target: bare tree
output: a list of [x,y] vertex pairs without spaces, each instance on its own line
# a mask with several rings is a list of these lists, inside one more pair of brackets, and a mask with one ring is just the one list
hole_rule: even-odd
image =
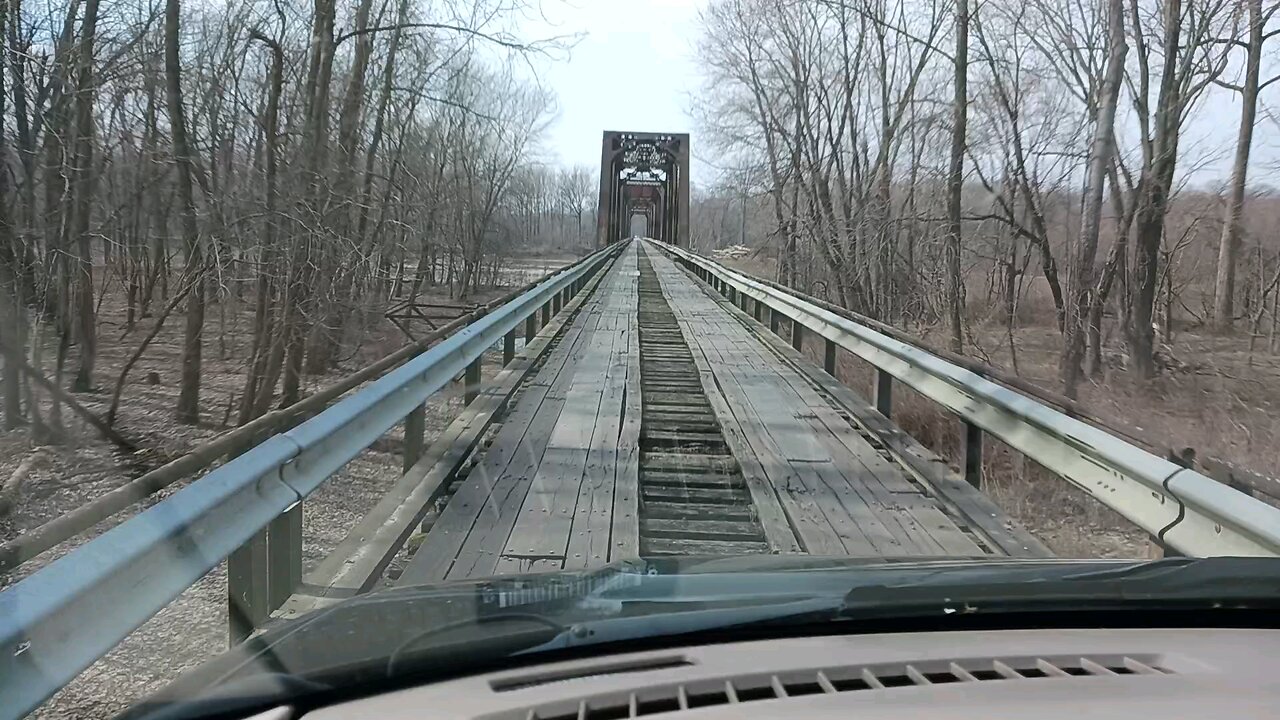
[[963,348],[962,317],[965,297],[961,267],[962,226],[961,222],[964,175],[964,160],[967,137],[968,95],[967,84],[969,56],[969,33],[970,17],[968,0],[955,0],[955,43],[951,147],[947,180],[947,219],[946,263],[948,315],[950,345],[953,352],[961,352]]
[[1084,188],[1079,239],[1069,282],[1071,298],[1066,306],[1065,329],[1060,365],[1060,374],[1066,396],[1075,399],[1082,371],[1082,363],[1086,348],[1090,295],[1095,285],[1094,266],[1100,232],[1107,170],[1112,165],[1115,148],[1115,121],[1127,49],[1125,37],[1123,0],[1107,0],[1107,33],[1109,50],[1104,78],[1097,95],[1093,137],[1089,151],[1088,165]]
[[182,359],[181,387],[175,418],[180,423],[197,424],[200,415],[199,396],[205,301],[203,274],[199,272],[203,259],[193,191],[193,156],[187,133],[187,123],[182,93],[180,49],[179,44],[181,15],[180,0],[166,0],[165,23],[165,62],[166,94],[175,164],[177,168],[177,190],[188,273],[194,284],[188,296]]
[[[1226,56],[1212,41],[1221,35],[1229,3],[1224,0],[1164,0],[1154,23],[1149,23],[1137,2],[1131,2],[1130,32],[1137,61],[1136,77],[1129,79],[1134,88],[1133,105],[1139,122],[1142,168],[1135,195],[1133,254],[1128,302],[1128,327],[1129,353],[1134,370],[1142,377],[1154,376],[1155,327],[1153,321],[1159,273],[1160,248],[1175,178],[1181,132],[1191,105],[1224,69]],[[1149,104],[1152,82],[1156,87],[1155,105]],[[1158,70],[1152,70],[1153,60],[1159,60]]]
[[1280,7],[1280,3],[1271,3],[1264,9],[1262,0],[1244,0],[1247,11],[1247,34],[1245,40],[1230,38],[1232,44],[1245,50],[1245,72],[1243,86],[1220,83],[1240,92],[1241,112],[1231,175],[1227,190],[1227,197],[1223,212],[1223,224],[1219,244],[1215,288],[1214,320],[1221,329],[1229,326],[1233,320],[1234,306],[1236,260],[1242,232],[1242,221],[1249,160],[1253,141],[1259,93],[1266,86],[1280,79],[1280,74],[1261,82],[1261,67],[1264,45],[1267,40],[1277,34],[1280,30],[1265,31],[1266,26]]

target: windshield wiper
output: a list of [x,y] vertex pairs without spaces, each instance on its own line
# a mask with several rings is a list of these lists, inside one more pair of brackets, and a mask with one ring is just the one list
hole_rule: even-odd
[[1179,558],[1110,569],[1032,577],[993,577],[971,578],[938,575],[909,582],[859,585],[851,589],[843,601],[842,616],[864,619],[918,615],[924,613],[961,614],[1013,612],[1023,610],[1083,610],[1094,609],[1202,607],[1207,609],[1265,607],[1280,605],[1280,563],[1270,558],[1224,558],[1184,559]]
[[841,597],[822,596],[806,600],[681,611],[595,620],[576,624],[546,643],[523,652],[530,653],[576,646],[735,628],[846,621],[1029,611],[1076,611],[1154,607],[1255,608],[1280,606],[1280,562],[1271,558],[1178,558],[1127,565],[1119,568],[1081,570],[1066,564],[1056,565],[950,567],[906,575],[899,571],[871,571],[869,575],[884,575],[887,582],[858,582]]

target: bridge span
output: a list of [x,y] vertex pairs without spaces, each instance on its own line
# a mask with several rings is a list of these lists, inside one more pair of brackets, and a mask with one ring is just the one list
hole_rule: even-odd
[[399,582],[414,583],[530,571],[586,568],[636,556],[785,553],[903,557],[1045,555],[1048,550],[1004,516],[973,487],[957,480],[941,487],[897,461],[881,434],[884,428],[858,422],[875,410],[682,267],[650,241],[631,241],[517,378],[509,378],[509,409],[484,448],[454,473],[442,473],[445,492]]
[[[211,443],[202,455],[229,460],[0,592],[0,645],[17,650],[0,654],[0,719],[24,715],[117,645],[210,571],[226,563],[230,638],[238,643],[260,627],[387,586],[598,566],[667,556],[792,554],[877,558],[1045,557],[1047,548],[1003,513],[982,491],[982,438],[991,436],[1126,517],[1169,554],[1280,556],[1280,509],[905,341],[886,328],[785,288],[731,270],[681,247],[678,222],[668,241],[622,239],[356,374],[365,387],[318,393],[298,410],[262,418]],[[387,493],[324,558],[305,568],[302,518],[310,494],[396,427],[403,428],[403,471]],[[893,388],[900,384],[933,402],[964,424],[964,454],[953,463],[933,454],[893,424]],[[424,402],[459,379],[468,405],[433,443],[424,443]],[[865,399],[835,377],[840,352],[872,367],[875,393]],[[110,493],[95,508],[61,524],[82,530],[129,505]],[[182,458],[145,481],[194,469]],[[22,541],[39,552],[64,535]],[[501,363],[496,375],[482,383],[484,364]],[[680,218],[679,207],[656,211],[656,217]]]

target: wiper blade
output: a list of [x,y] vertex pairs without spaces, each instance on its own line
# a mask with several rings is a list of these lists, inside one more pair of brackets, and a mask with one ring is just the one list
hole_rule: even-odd
[[1172,605],[1186,602],[1209,607],[1224,606],[1238,607],[1280,604],[1280,564],[1274,558],[1180,558],[1131,565],[1113,569],[1092,569],[1081,572],[1065,568],[1057,572],[1028,575],[1009,569],[1000,574],[965,573],[959,578],[952,574],[939,574],[900,583],[868,584],[853,587],[844,598],[844,615],[864,617],[898,615],[933,608],[945,613],[958,612],[971,613],[986,610],[1006,611],[1021,606],[1045,607],[1072,603],[1111,606],[1142,603]]
[[751,626],[775,626],[837,620],[863,620],[993,612],[1014,612],[1021,609],[1086,610],[1090,609],[1192,604],[1197,607],[1255,607],[1280,605],[1280,561],[1270,558],[1179,558],[1107,568],[1044,564],[949,567],[906,575],[893,569],[866,573],[885,576],[886,581],[856,584],[842,596],[824,594],[801,600],[744,604],[595,620],[574,625],[549,642],[518,654],[533,653],[560,648]]
[[590,621],[573,625],[546,643],[523,652],[531,653],[587,645],[595,645],[651,637],[668,637],[708,630],[818,614],[833,614],[841,611],[842,605],[837,599],[822,597],[799,601],[650,614]]

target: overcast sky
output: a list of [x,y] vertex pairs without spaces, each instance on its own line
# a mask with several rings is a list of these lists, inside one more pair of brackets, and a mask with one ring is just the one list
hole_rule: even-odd
[[[598,167],[602,131],[692,132],[693,182],[704,186],[716,181],[715,171],[700,159],[698,136],[687,111],[690,96],[697,92],[701,78],[693,55],[699,32],[697,13],[706,0],[542,0],[547,22],[522,21],[521,34],[528,37],[577,34],[581,37],[566,59],[538,64],[538,76],[557,96],[559,111],[544,144],[550,162]],[[1215,185],[1227,179],[1239,116],[1239,102],[1231,92],[1214,90],[1200,102],[1184,132],[1179,169],[1193,183]],[[1260,111],[1251,166],[1251,182],[1278,185],[1276,168],[1280,163],[1280,139],[1275,124]],[[1264,91],[1263,104],[1280,103],[1280,90]],[[1125,133],[1126,120],[1121,119],[1120,132]]]
[[[582,33],[567,62],[548,63],[539,73],[544,83],[556,93],[560,112],[545,141],[549,154],[565,164],[583,164],[596,170],[600,161],[600,144],[604,130],[655,132],[694,132],[686,110],[690,94],[697,90],[699,79],[693,56],[697,33],[697,12],[702,0],[568,0],[543,3],[555,34]],[[695,162],[692,172],[694,183],[706,183],[713,179]]]

